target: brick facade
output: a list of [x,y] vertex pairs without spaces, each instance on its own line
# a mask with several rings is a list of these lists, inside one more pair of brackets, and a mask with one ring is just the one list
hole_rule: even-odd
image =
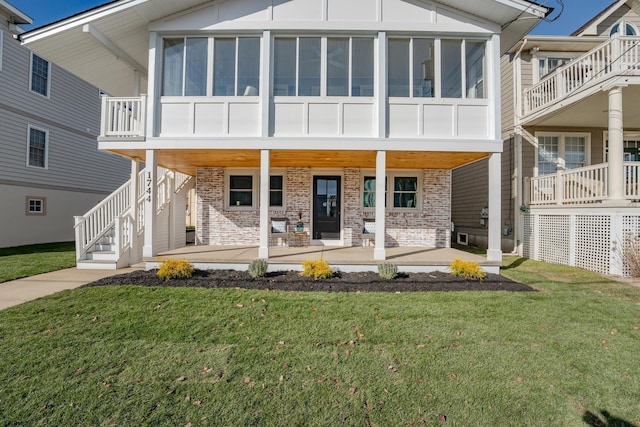
[[[387,211],[385,245],[389,247],[402,246],[437,247],[449,247],[451,215],[450,208],[451,172],[447,170],[422,170],[422,183],[421,210],[416,212]],[[199,168],[197,172],[197,191],[196,240],[198,244],[211,245],[259,245],[259,210],[232,210],[225,206],[225,172],[223,168]],[[357,246],[362,245],[363,218],[374,218],[375,214],[372,210],[365,211],[362,207],[362,174],[360,169],[352,168],[346,168],[334,174],[342,176],[342,202],[343,242],[345,246]],[[271,216],[290,218],[291,225],[295,224],[300,213],[305,226],[305,230],[310,232],[312,200],[312,180],[314,173],[310,168],[290,168],[285,171],[284,208],[271,211]],[[258,187],[257,181],[254,186]]]

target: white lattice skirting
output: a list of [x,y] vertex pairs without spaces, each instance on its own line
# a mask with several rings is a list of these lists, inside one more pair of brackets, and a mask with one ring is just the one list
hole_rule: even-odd
[[640,237],[640,214],[612,210],[608,212],[604,211],[596,213],[530,213],[524,215],[523,242],[523,256],[541,261],[578,267],[604,274],[631,276],[630,267],[624,262],[625,252],[629,252],[632,241]]

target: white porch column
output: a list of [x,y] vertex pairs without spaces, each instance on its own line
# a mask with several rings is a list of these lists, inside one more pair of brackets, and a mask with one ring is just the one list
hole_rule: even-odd
[[157,255],[156,242],[155,244],[156,224],[157,190],[158,173],[157,170],[157,152],[154,150],[146,150],[145,169],[144,177],[145,181],[144,185],[145,191],[145,223],[144,236],[143,257],[153,257]]
[[270,150],[261,150],[260,179],[260,212],[259,210],[260,224],[259,226],[260,242],[258,258],[262,259],[269,259],[269,206],[270,184],[269,172],[270,166]]
[[132,222],[131,237],[131,243],[130,264],[134,264],[138,262],[138,247],[139,249],[138,233],[139,215],[137,203],[138,203],[138,195],[137,191],[138,187],[138,180],[140,169],[139,163],[137,159],[133,159],[131,162],[130,195],[131,217]]
[[501,240],[501,153],[492,153],[489,158],[488,167],[489,182],[488,183],[488,205],[489,209],[488,230],[488,240],[487,259],[490,261],[502,261]]
[[375,231],[375,237],[374,260],[386,260],[385,241],[386,226],[385,209],[385,196],[386,162],[386,151],[378,151],[376,158],[376,191],[375,222],[376,226]]
[[608,131],[608,194],[609,200],[616,201],[624,200],[625,195],[624,186],[624,168],[623,164],[624,160],[623,135],[623,110],[622,87],[615,87],[609,91]]

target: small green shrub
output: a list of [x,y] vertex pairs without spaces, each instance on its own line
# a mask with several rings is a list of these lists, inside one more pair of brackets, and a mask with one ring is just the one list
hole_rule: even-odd
[[470,279],[482,280],[486,277],[486,273],[479,265],[476,261],[466,261],[459,258],[455,258],[450,264],[451,274],[455,276],[459,276],[464,277]]
[[181,278],[183,279],[190,278],[193,274],[195,270],[193,266],[190,262],[186,260],[170,259],[165,259],[161,264],[158,270],[157,274],[162,280],[177,279]]
[[252,278],[264,277],[266,275],[268,267],[268,262],[264,259],[256,259],[249,264],[248,271]]
[[328,262],[325,261],[321,258],[317,260],[311,260],[302,262],[301,264],[303,268],[301,275],[305,277],[312,277],[316,280],[321,279],[331,278],[334,274]]
[[381,278],[388,280],[392,280],[396,278],[398,274],[398,269],[396,264],[390,263],[383,263],[378,265],[378,273]]

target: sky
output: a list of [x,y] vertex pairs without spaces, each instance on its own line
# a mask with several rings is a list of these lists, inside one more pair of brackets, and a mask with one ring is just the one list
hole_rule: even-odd
[[[42,26],[70,16],[101,4],[107,3],[107,0],[7,0],[13,5],[31,17],[34,22],[34,26],[22,26],[26,30]],[[550,22],[542,22],[533,30],[531,34],[558,35],[568,35],[586,22],[592,17],[611,4],[614,0],[562,0],[565,6],[564,10],[557,20]],[[554,19],[560,12],[560,0],[537,0],[541,4],[556,8],[549,18]]]

